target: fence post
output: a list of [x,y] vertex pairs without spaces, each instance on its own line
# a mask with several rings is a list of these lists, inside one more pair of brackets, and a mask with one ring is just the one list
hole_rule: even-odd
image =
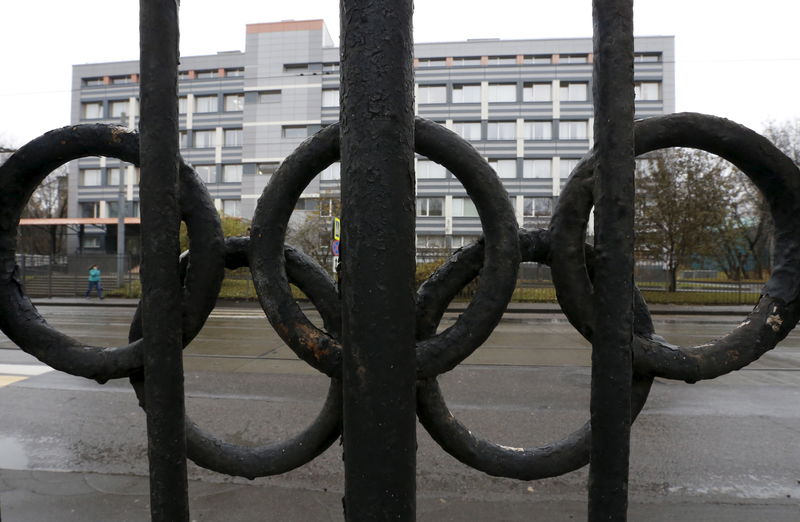
[[631,413],[633,293],[633,252],[634,152],[633,129],[634,105],[633,78],[633,0],[593,0],[594,33],[594,72],[595,140],[598,157],[594,188],[595,216],[595,248],[596,258],[593,303],[595,312],[595,324],[593,336],[590,415],[592,431],[589,479],[589,522],[610,521],[625,522],[627,514],[629,445]]
[[415,210],[413,163],[414,145],[412,6],[412,0],[341,0],[341,101],[342,229],[343,391],[343,437],[345,460],[345,515],[347,521],[415,520],[416,403],[415,311],[414,296],[415,247],[414,240]]
[[189,518],[182,352],[182,294],[179,277],[179,246],[178,169],[179,165],[177,80],[178,62],[178,3],[173,0],[140,0],[140,88],[141,108],[140,131],[142,254],[145,272],[142,306],[144,349],[144,366],[152,520],[156,522],[188,522]]

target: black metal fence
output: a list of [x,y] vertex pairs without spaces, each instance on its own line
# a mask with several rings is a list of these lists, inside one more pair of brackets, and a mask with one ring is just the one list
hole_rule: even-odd
[[[189,521],[186,458],[221,473],[252,478],[283,473],[311,461],[341,436],[344,449],[344,517],[350,521],[415,519],[416,418],[447,453],[474,468],[492,475],[528,480],[561,475],[589,464],[589,521],[626,520],[630,425],[644,406],[654,377],[695,382],[738,370],[776,346],[798,322],[800,308],[800,170],[764,138],[728,120],[697,114],[678,114],[634,122],[632,0],[594,0],[594,68],[595,148],[579,163],[563,190],[548,229],[520,231],[504,188],[488,164],[466,141],[433,122],[413,118],[411,0],[342,0],[341,123],[327,127],[298,147],[278,168],[259,201],[249,238],[224,238],[212,200],[200,179],[178,156],[177,124],[178,6],[175,1],[141,0],[141,135],[107,125],[74,126],[52,131],[26,145],[0,167],[0,328],[17,345],[54,368],[99,381],[128,377],[146,413],[153,521]],[[694,347],[672,346],[656,335],[641,291],[634,286],[633,187],[634,155],[677,146],[703,149],[729,160],[751,178],[769,201],[775,225],[774,268],[747,320],[725,337]],[[24,197],[54,168],[75,158],[94,155],[114,157],[142,166],[143,299],[125,347],[90,347],[51,328],[27,298],[15,257],[15,240]],[[542,447],[512,448],[479,438],[450,413],[436,378],[459,364],[488,338],[518,286],[520,262],[547,264],[562,309],[579,332],[592,342],[591,416],[581,429]],[[201,329],[222,286],[224,270],[249,266],[261,305],[275,329],[300,359],[331,378],[330,391],[320,413],[304,431],[289,439],[253,447],[231,444],[203,430],[185,415],[181,351]],[[457,176],[477,206],[486,240],[461,249],[430,275],[415,294],[413,152],[442,164]],[[335,282],[312,259],[284,244],[286,226],[300,194],[315,175],[341,157],[343,224],[340,281]],[[478,275],[471,304],[447,330],[436,332],[447,303]],[[304,291],[321,313],[324,329],[313,326],[298,305],[288,283]],[[191,255],[179,259],[178,224],[187,223]],[[595,208],[595,245],[583,244],[592,204]],[[715,287],[693,274],[680,280],[711,294]],[[522,281],[542,282],[545,270],[522,268]],[[646,275],[658,287],[657,270]]]

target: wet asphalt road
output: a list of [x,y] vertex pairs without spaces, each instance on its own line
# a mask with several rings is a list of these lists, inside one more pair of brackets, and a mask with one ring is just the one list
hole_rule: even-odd
[[[700,504],[717,506],[719,514],[739,506],[738,513],[772,513],[762,520],[799,520],[800,506],[800,334],[791,334],[779,347],[746,369],[713,381],[693,384],[658,380],[632,432],[631,477],[632,520],[654,520],[652,505],[682,506]],[[535,446],[554,441],[580,426],[588,418],[589,346],[559,316],[530,314],[503,321],[486,345],[441,380],[451,411],[476,433],[508,446]],[[116,381],[102,385],[46,369],[0,335],[0,374],[28,373],[0,379],[0,411],[6,420],[0,428],[0,470],[24,470],[4,474],[6,489],[14,474],[32,470],[67,471],[137,477],[147,476],[144,417],[126,381]],[[327,380],[305,365],[279,340],[259,310],[252,309],[216,309],[203,331],[185,352],[187,413],[205,428],[232,442],[254,444],[283,438],[301,429],[318,413],[327,389]],[[449,456],[419,428],[418,485],[423,520],[522,520],[555,501],[562,516],[569,510],[581,519],[587,469],[545,481],[525,482],[489,477],[466,467]],[[336,444],[312,463],[279,477],[249,481],[225,477],[192,465],[189,476],[202,484],[227,483],[241,487],[237,495],[250,488],[259,496],[259,486],[316,492],[315,509],[327,519],[340,520],[343,477],[340,447]],[[51,325],[92,345],[116,345],[124,342],[133,308],[41,307]],[[741,317],[702,317],[656,316],[656,331],[675,344],[699,344],[729,331]],[[508,516],[481,518],[481,505],[508,511]],[[466,507],[478,518],[462,518],[457,514]],[[544,520],[571,520],[553,515]]]

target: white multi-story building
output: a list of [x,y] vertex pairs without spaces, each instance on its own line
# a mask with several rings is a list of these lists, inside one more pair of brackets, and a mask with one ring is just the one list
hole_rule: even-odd
[[[545,226],[565,180],[576,163],[592,147],[592,41],[589,37],[564,39],[518,40],[483,39],[441,43],[415,44],[416,108],[419,116],[439,122],[469,140],[497,171],[511,198],[521,226]],[[321,19],[247,25],[246,50],[181,58],[179,78],[181,153],[204,180],[219,209],[229,215],[250,218],[263,188],[281,161],[305,138],[339,118],[339,52]],[[472,240],[481,232],[475,207],[458,180],[439,165],[421,157],[416,162],[417,190],[417,242],[419,247],[456,247]],[[138,61],[77,65],[73,67],[72,123],[121,122],[134,128],[138,118]],[[138,181],[135,169],[110,158],[84,158],[69,166],[70,217],[117,217],[119,182],[122,175],[129,216],[138,216]],[[640,118],[674,112],[674,37],[655,36],[635,38],[636,117]],[[339,167],[336,163],[311,182],[297,206],[298,211],[328,212],[339,189]],[[103,233],[84,233],[83,248],[113,251],[115,245]]]

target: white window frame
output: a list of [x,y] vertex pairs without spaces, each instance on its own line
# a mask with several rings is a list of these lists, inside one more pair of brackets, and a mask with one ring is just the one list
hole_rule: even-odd
[[535,120],[531,121],[524,121],[523,128],[524,139],[529,140],[552,140],[552,121],[542,121]]
[[466,121],[464,122],[453,122],[453,130],[463,138],[472,141],[478,141],[482,139],[481,133],[482,129],[481,122],[477,121]]
[[488,162],[490,166],[497,174],[500,179],[513,179],[517,178],[517,159],[489,159]]
[[523,102],[552,102],[552,84],[544,82],[534,82],[532,83],[525,83],[523,89]]
[[416,172],[416,179],[441,179],[446,178],[447,171],[445,167],[431,160],[425,159],[420,159],[417,161]]
[[197,130],[193,132],[192,142],[193,148],[214,148],[216,145],[216,131],[209,129],[204,129],[202,130]]
[[533,159],[527,159],[523,160],[523,178],[530,179],[550,179],[552,176],[552,160],[548,158],[535,158]]
[[510,103],[517,102],[517,85],[514,83],[488,83],[488,103]]
[[215,94],[216,95],[200,96],[195,96],[195,113],[200,114],[210,113],[214,113],[219,112],[219,97]]
[[453,103],[481,103],[481,88],[480,84],[458,84],[453,86],[452,97],[453,95]]
[[559,123],[559,140],[588,140],[588,121],[584,120],[561,120]]
[[237,183],[242,181],[243,168],[243,164],[227,164],[222,166],[222,183]]
[[447,87],[444,85],[420,85],[417,94],[417,100],[418,104],[443,104],[447,102]]
[[244,107],[244,93],[232,93],[224,95],[224,112],[239,112],[243,111]]
[[487,125],[487,140],[503,140],[507,141],[516,139],[516,121],[489,121]]

